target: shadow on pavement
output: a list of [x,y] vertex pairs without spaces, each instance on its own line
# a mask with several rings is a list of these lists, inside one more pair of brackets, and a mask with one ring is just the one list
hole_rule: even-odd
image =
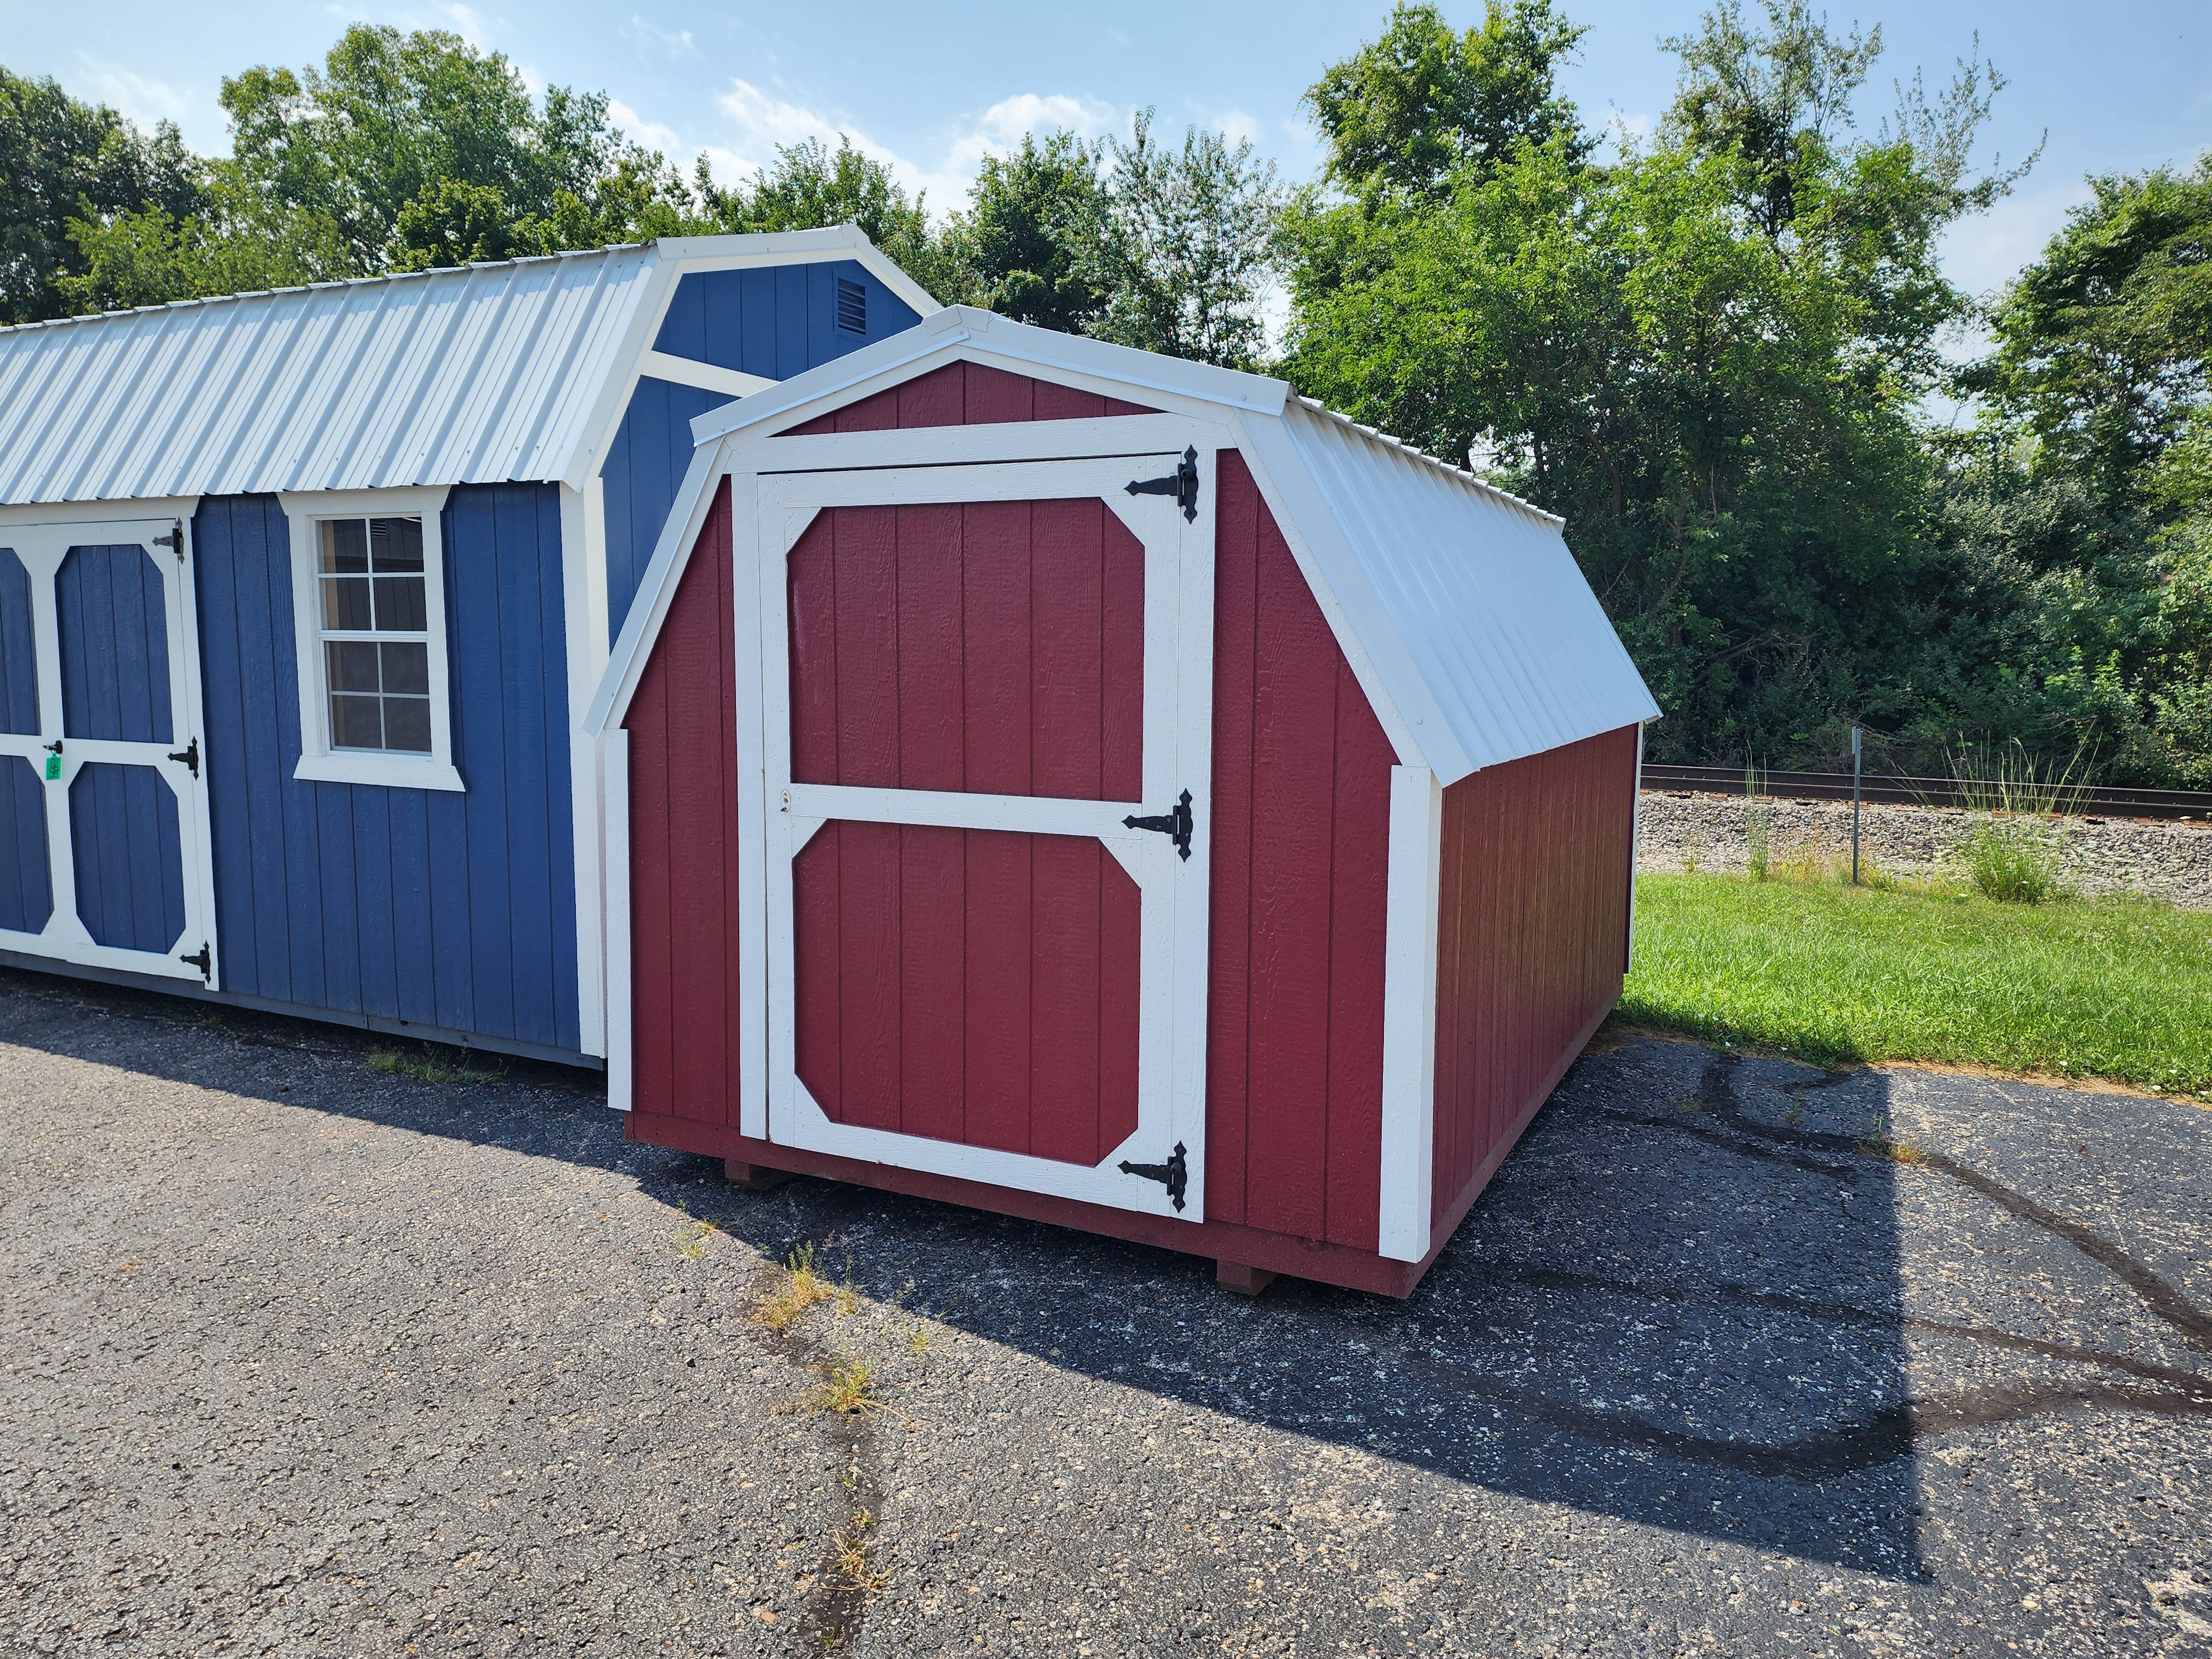
[[[806,1179],[762,1194],[726,1187],[712,1161],[629,1144],[592,1075],[517,1061],[499,1084],[442,1085],[372,1073],[365,1060],[391,1039],[227,1011],[204,1042],[145,1042],[146,1023],[209,1030],[204,1009],[155,996],[0,971],[0,1040],[286,1103],[626,1173],[649,1194],[778,1259],[805,1240],[866,1291],[1055,1364],[1273,1428],[1358,1449],[1527,1498],[1904,1578],[1922,1578],[1916,1446],[1935,1434],[2039,1415],[2112,1409],[2212,1416],[2212,1379],[1990,1323],[1917,1318],[1905,1304],[1902,1172],[2038,1227],[2117,1279],[2189,1347],[2212,1350],[2212,1321],[2115,1245],[1954,1160],[1892,1140],[1890,1078],[1735,1058],[1686,1044],[1638,1040],[1579,1060],[1415,1295],[1405,1304],[1285,1279],[1252,1301],[1218,1290],[1207,1261],[972,1211]],[[1934,1396],[1912,1394],[1907,1345],[1933,1341],[2009,1364]]]

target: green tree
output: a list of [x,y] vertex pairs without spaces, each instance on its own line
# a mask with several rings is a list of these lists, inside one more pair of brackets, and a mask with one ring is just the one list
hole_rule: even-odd
[[1108,139],[1105,213],[1086,269],[1104,304],[1085,325],[1097,337],[1200,362],[1244,368],[1257,363],[1266,344],[1261,305],[1272,261],[1272,227],[1283,201],[1273,163],[1259,161],[1249,139],[1231,148],[1222,135],[1189,127],[1179,149],[1161,145],[1152,137],[1152,110],[1136,116],[1130,140]]
[[1305,95],[1328,146],[1327,179],[1345,191],[1366,198],[1384,191],[1437,194],[1462,169],[1486,171],[1510,161],[1521,144],[1564,143],[1577,158],[1587,147],[1574,105],[1556,88],[1556,73],[1588,30],[1557,16],[1547,0],[1487,0],[1484,23],[1459,33],[1444,22],[1436,5],[1400,2],[1380,38],[1328,70]]
[[156,214],[169,221],[191,216],[202,204],[202,171],[172,125],[163,122],[149,136],[112,110],[70,98],[53,78],[28,79],[0,69],[0,323],[13,324],[61,315],[75,307],[64,281],[86,276],[88,257],[70,236],[70,221],[88,216]]
[[950,258],[943,240],[931,225],[921,195],[909,197],[884,163],[857,149],[848,137],[833,151],[817,138],[776,149],[772,164],[727,191],[714,185],[702,159],[694,180],[705,222],[723,233],[791,231],[852,223],[925,288],[936,288],[950,272]]
[[[456,34],[357,24],[348,28],[318,69],[254,68],[222,82],[222,101],[232,124],[234,173],[246,199],[242,216],[264,220],[303,212],[334,225],[347,275],[369,274],[412,251],[400,237],[400,215],[415,204],[416,235],[428,236],[428,223],[489,211],[492,192],[511,219],[551,213],[562,190],[584,199],[626,148],[607,119],[605,95],[554,88],[534,101],[514,66],[502,54],[480,52]],[[448,185],[468,186],[466,196],[442,192]]]
[[1041,142],[1031,133],[1008,156],[985,156],[964,212],[955,216],[949,239],[971,302],[1021,321],[1068,332],[1083,332],[1098,318],[1107,298],[1098,284],[1097,252],[1103,233],[1109,198],[1098,173],[1102,150],[1065,131],[1053,131]]
[[[1773,33],[1752,33],[1723,9],[1683,51],[1682,99],[1655,143],[1595,165],[1567,118],[1498,158],[1463,161],[1434,190],[1383,190],[1343,205],[1306,195],[1284,222],[1292,301],[1290,375],[1303,390],[1446,456],[1474,455],[1495,477],[1567,517],[1569,539],[1669,718],[1653,732],[1656,754],[1676,759],[1814,758],[1834,753],[1847,723],[1902,726],[1955,659],[1929,641],[1947,574],[1928,535],[1930,462],[1916,408],[1939,372],[1936,332],[1966,308],[1936,267],[1935,241],[1945,225],[2002,186],[1965,179],[1964,158],[1991,83],[1978,64],[1933,106],[1911,94],[1896,122],[1870,140],[1853,136],[1845,107],[1872,58],[1862,42],[1832,40],[1794,11],[1778,10]],[[1748,89],[1737,104],[1769,106],[1759,121],[1734,115],[1715,88]],[[1789,140],[1756,150],[1752,137],[1771,131]]]

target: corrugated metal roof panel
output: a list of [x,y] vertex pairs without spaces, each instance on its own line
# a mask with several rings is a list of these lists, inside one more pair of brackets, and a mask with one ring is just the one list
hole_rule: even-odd
[[1332,578],[1342,592],[1357,629],[1371,605],[1397,648],[1373,650],[1378,672],[1420,731],[1431,708],[1449,728],[1452,744],[1422,741],[1443,781],[1656,716],[1660,712],[1565,542],[1559,520],[1456,470],[1299,398],[1285,406],[1280,428],[1324,509],[1327,523],[1299,522]]
[[0,331],[0,502],[25,503],[558,478],[566,473],[659,255],[651,245],[199,301]]

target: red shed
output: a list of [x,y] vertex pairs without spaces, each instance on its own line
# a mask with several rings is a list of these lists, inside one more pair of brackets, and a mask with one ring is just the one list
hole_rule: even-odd
[[1274,1272],[1406,1295],[1618,995],[1628,954],[1640,723],[1658,712],[1548,514],[1260,378],[1164,358],[957,309],[695,421],[698,448],[587,722],[602,742],[612,1097],[635,1138],[762,1170],[814,1173],[1209,1255],[1247,1289]]

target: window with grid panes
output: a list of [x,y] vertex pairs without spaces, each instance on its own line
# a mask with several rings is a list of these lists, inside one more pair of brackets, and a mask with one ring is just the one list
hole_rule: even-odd
[[433,749],[429,682],[429,626],[422,522],[416,516],[375,516],[321,520],[317,526],[320,629],[331,749],[427,754]]

